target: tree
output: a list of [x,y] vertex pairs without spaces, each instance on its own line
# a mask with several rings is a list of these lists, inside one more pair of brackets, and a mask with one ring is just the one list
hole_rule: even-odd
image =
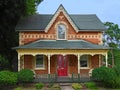
[[107,29],[104,34],[104,41],[103,39],[104,45],[106,45],[112,48],[110,51],[112,58],[112,64],[114,67],[114,56],[113,49],[115,49],[120,48],[120,30],[118,24],[115,24],[111,22],[105,22],[105,25]]
[[120,48],[120,29],[118,25],[119,24],[115,24],[111,22],[106,22],[105,25],[107,29],[104,34],[105,39],[103,40],[105,40],[105,44],[107,44],[109,46],[113,48]]
[[31,15],[36,13],[36,10],[37,6],[44,0],[25,0],[25,9],[26,7],[25,11],[25,15]]
[[11,65],[12,64],[11,62],[16,53],[13,49],[12,51],[12,47],[18,46],[18,32],[15,32],[15,27],[20,18],[28,15],[34,14],[36,11],[36,9],[37,5],[43,0],[0,0],[0,53],[1,55],[6,57],[9,61]]

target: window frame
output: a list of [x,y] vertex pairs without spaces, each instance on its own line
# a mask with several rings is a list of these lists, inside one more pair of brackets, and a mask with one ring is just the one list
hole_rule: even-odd
[[[79,61],[80,65],[80,69],[89,69],[89,65],[90,57],[89,55],[83,55],[80,57],[80,62]],[[83,67],[81,66],[81,62],[82,58],[81,57],[84,56],[86,57],[87,67]],[[83,61],[84,61],[85,60],[83,60]]]
[[[66,25],[62,24],[58,24],[57,27],[57,40],[66,40],[66,36],[67,38],[66,33],[67,29]],[[58,28],[60,25],[64,26],[65,30],[64,29],[65,33],[64,32],[65,35],[64,36],[65,38],[64,39],[60,39],[59,37],[59,33],[58,30],[59,32]]]
[[45,56],[43,55],[39,55],[42,56],[43,60],[42,58],[43,62],[43,67],[36,67],[37,66],[36,62],[38,54],[37,56],[36,54],[35,58],[35,69],[38,70],[39,69],[44,70],[45,68]]

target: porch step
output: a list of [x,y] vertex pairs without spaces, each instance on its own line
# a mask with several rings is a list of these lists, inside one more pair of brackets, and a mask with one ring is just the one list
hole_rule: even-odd
[[59,83],[60,86],[71,86],[71,83]]
[[59,84],[61,88],[61,90],[74,90],[71,85],[73,83],[59,83]]

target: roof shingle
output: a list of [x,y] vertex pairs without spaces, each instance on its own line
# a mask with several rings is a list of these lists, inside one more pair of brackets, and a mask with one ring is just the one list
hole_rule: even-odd
[[16,47],[13,48],[15,49],[108,49],[108,47],[100,45],[93,44],[89,42],[82,40],[39,40],[37,41],[36,41],[32,43],[29,44]]
[[[52,14],[37,14],[23,18],[21,18],[16,27],[16,30],[19,31],[44,31],[46,27],[49,23],[53,16]],[[88,30],[87,31],[91,30],[92,31],[98,31],[105,30],[105,26],[104,25],[98,18],[95,14],[92,14],[88,15],[69,15],[72,20],[78,28],[80,32],[81,31],[84,30],[84,31]]]

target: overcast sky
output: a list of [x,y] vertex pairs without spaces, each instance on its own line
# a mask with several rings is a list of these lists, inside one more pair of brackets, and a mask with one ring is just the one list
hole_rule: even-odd
[[102,22],[106,22],[107,21],[112,22],[116,24],[119,24],[120,27],[120,0],[43,0],[43,2],[38,6],[37,11],[38,13],[43,14],[54,14],[58,8],[60,4],[62,4],[69,14],[95,14],[99,17]]

